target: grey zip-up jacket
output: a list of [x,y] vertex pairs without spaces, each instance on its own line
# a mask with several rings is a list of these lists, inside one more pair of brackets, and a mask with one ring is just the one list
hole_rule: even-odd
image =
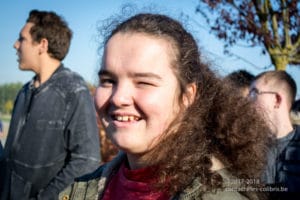
[[25,84],[19,93],[15,102],[14,108],[4,152],[4,159],[0,164],[1,170],[0,179],[0,199],[5,200],[9,199],[13,200],[40,199],[57,199],[60,192],[74,181],[74,178],[96,169],[99,164],[100,159],[99,150],[99,139],[95,108],[89,91],[84,81],[80,76],[61,65],[50,78],[38,88],[33,88],[33,81]]
[[[117,157],[110,162],[100,167],[92,173],[76,179],[76,182],[71,186],[65,189],[59,196],[59,200],[100,200],[104,193],[106,187],[114,174],[116,174],[123,161],[126,157],[122,152]],[[227,170],[223,169],[217,172],[222,176],[224,183],[224,188],[211,192],[203,192],[203,186],[196,178],[190,186],[169,200],[233,200],[242,200],[253,199],[257,200],[258,198],[255,193],[243,192],[239,192],[238,189],[240,186],[237,181],[232,182],[232,180],[238,180],[229,174]]]

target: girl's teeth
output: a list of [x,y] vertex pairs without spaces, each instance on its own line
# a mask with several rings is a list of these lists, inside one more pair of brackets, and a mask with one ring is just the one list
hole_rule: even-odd
[[133,116],[116,116],[116,120],[119,121],[124,121],[129,122],[127,121],[131,122],[130,121],[138,120],[138,118]]
[[115,118],[119,121],[122,121],[122,116],[118,116]]

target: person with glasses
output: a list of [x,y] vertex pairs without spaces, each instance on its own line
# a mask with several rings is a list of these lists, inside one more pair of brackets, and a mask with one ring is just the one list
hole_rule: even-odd
[[[266,184],[271,184],[275,192],[276,191],[284,191],[293,192],[300,191],[300,126],[293,125],[290,118],[291,109],[295,99],[297,89],[296,84],[292,77],[286,71],[267,71],[256,76],[250,87],[250,91],[248,96],[253,102],[259,112],[262,113],[266,121],[276,138],[273,145],[269,149],[267,166],[263,178]],[[278,193],[276,193],[276,197],[278,197]],[[285,193],[286,196],[289,193]]]

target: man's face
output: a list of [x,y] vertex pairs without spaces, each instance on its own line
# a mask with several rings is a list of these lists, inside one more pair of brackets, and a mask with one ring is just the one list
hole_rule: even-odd
[[31,27],[35,24],[32,23],[26,23],[24,27],[22,29],[19,36],[18,40],[15,42],[14,47],[17,51],[19,67],[22,70],[30,70],[36,72],[36,67],[38,66],[37,61],[38,56],[39,58],[39,44],[33,41],[30,32]]
[[276,95],[278,94],[275,89],[270,82],[266,82],[263,77],[261,77],[253,82],[250,87],[249,95],[248,97],[253,101],[255,106],[259,112],[263,114],[264,118],[272,124],[276,123],[275,121]]

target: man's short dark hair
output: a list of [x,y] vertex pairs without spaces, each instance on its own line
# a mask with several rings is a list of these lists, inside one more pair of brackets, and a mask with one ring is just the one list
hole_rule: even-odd
[[225,80],[229,82],[233,86],[237,88],[243,88],[250,87],[251,82],[254,80],[255,76],[253,75],[249,72],[245,70],[237,70],[239,71],[235,71],[227,75],[224,79]]
[[30,33],[34,42],[40,42],[44,38],[48,40],[48,52],[50,56],[60,61],[64,59],[67,54],[69,49],[72,36],[72,32],[68,26],[66,21],[55,13],[51,12],[44,11],[32,10],[29,15],[28,20],[27,18],[27,23],[30,22],[34,24],[30,31]]

